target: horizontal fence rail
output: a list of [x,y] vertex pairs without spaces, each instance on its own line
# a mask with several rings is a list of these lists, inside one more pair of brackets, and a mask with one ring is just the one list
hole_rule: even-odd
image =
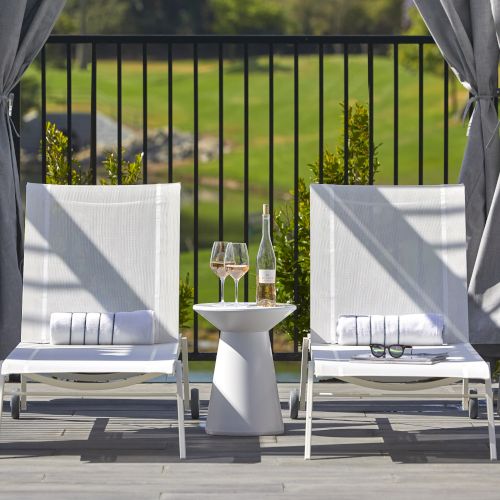
[[[194,287],[194,301],[200,301],[200,266],[208,266],[208,261],[200,261],[200,252],[208,250],[207,241],[200,241],[200,224],[202,168],[199,145],[202,134],[200,111],[208,89],[203,84],[204,61],[209,60],[214,66],[217,83],[211,89],[218,100],[211,117],[215,125],[218,154],[213,171],[217,178],[214,186],[217,190],[213,239],[223,240],[228,237],[224,222],[234,208],[225,201],[228,188],[228,162],[223,153],[228,133],[226,128],[228,103],[228,67],[239,60],[241,73],[240,102],[242,140],[241,147],[241,188],[242,200],[241,239],[247,243],[258,243],[259,235],[251,234],[252,213],[250,208],[253,194],[251,158],[252,152],[251,131],[253,112],[251,101],[254,58],[265,61],[265,86],[258,91],[265,94],[267,108],[264,113],[267,145],[266,162],[258,167],[267,173],[266,198],[272,213],[282,200],[277,200],[277,122],[280,112],[276,103],[282,91],[277,85],[278,55],[289,57],[291,69],[289,86],[293,95],[291,102],[290,151],[293,159],[289,166],[290,187],[295,195],[291,201],[293,224],[293,256],[299,259],[299,200],[297,196],[301,166],[302,124],[307,115],[301,107],[301,91],[306,79],[299,69],[303,56],[315,58],[317,87],[317,163],[320,183],[324,178],[327,118],[343,110],[343,119],[339,122],[343,137],[343,183],[349,183],[349,106],[353,91],[352,86],[358,75],[354,74],[350,63],[355,55],[366,59],[366,101],[368,112],[369,156],[369,184],[374,182],[377,141],[375,135],[377,115],[375,78],[377,70],[376,56],[389,53],[394,62],[386,79],[392,93],[388,100],[392,107],[391,152],[393,169],[389,179],[395,185],[401,182],[399,154],[401,137],[401,95],[402,89],[401,46],[415,46],[417,91],[414,97],[418,120],[416,131],[418,148],[416,180],[423,185],[425,178],[424,152],[425,74],[425,46],[435,44],[430,36],[239,36],[117,35],[51,35],[39,57],[40,112],[41,134],[39,182],[47,181],[47,152],[46,129],[48,106],[47,90],[51,83],[48,76],[51,63],[65,67],[65,97],[66,133],[68,137],[67,162],[71,166],[73,150],[73,129],[75,125],[75,49],[82,44],[89,50],[88,56],[90,119],[90,146],[89,165],[92,183],[99,182],[97,120],[100,97],[98,84],[100,59],[113,60],[116,64],[116,110],[117,183],[122,184],[126,173],[123,167],[124,120],[130,112],[124,105],[128,81],[125,72],[128,47],[134,47],[135,71],[139,71],[142,85],[138,98],[142,128],[142,182],[156,182],[148,149],[148,132],[154,127],[151,118],[152,104],[149,86],[155,77],[150,65],[151,59],[164,63],[166,83],[163,95],[166,109],[164,123],[169,132],[164,182],[178,181],[178,171],[189,178],[192,185],[189,202],[191,251],[193,261],[191,275]],[[176,91],[176,72],[175,63],[179,60],[190,63],[190,104],[193,144],[192,170],[187,175],[185,162],[177,168],[173,150],[172,131],[176,130]],[[449,66],[443,61],[438,72],[443,81],[442,121],[439,126],[443,129],[442,171],[441,182],[448,183],[450,149]],[[326,107],[326,86],[332,75],[327,72],[328,58],[331,54],[341,59],[342,74],[335,76],[342,98],[342,108],[332,110]],[[201,345],[199,320],[195,314],[190,342],[192,360],[213,360],[216,352],[204,350]],[[276,335],[270,332],[275,360],[296,360],[300,357],[298,340],[290,341],[288,352],[276,350]],[[23,129],[19,104],[23,95],[23,81],[16,89],[16,106],[13,118],[22,137]],[[300,302],[298,273],[294,277],[294,302]],[[251,299],[248,274],[244,280],[243,295],[245,300]],[[17,138],[16,153],[20,159],[20,143]],[[217,279],[213,277],[214,295],[218,285]],[[228,279],[227,293],[233,293]],[[73,182],[69,169],[67,183]]]

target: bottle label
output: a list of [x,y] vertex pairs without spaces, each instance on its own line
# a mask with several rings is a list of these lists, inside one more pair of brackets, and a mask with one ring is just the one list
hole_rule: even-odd
[[276,272],[275,270],[267,269],[259,269],[259,283],[269,284],[270,283],[275,283],[276,279]]

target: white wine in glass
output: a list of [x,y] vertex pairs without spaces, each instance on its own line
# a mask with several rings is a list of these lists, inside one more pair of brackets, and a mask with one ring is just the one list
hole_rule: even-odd
[[213,244],[210,261],[210,267],[212,271],[216,274],[220,281],[220,294],[221,298],[220,302],[224,304],[224,288],[225,280],[227,276],[228,272],[224,263],[224,259],[226,250],[229,242],[219,241],[215,241]]
[[238,280],[242,277],[248,272],[249,268],[249,266],[244,264],[243,265],[231,264],[227,264],[226,268],[228,273],[234,280]]
[[247,245],[244,243],[229,243],[226,249],[224,261],[225,267],[228,273],[233,279],[235,283],[235,302],[238,303],[238,286],[239,280],[249,271],[249,259]]

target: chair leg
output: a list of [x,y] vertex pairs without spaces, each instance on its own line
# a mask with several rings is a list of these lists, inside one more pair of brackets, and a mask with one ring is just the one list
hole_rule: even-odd
[[495,429],[494,417],[493,404],[493,396],[491,383],[491,379],[487,379],[485,382],[485,388],[487,408],[488,428],[489,441],[490,449],[490,460],[496,460],[497,458],[496,440]]
[[181,460],[186,458],[185,432],[184,423],[184,413],[183,390],[183,386],[182,379],[183,373],[181,360],[176,362],[175,368],[177,391],[177,401],[179,436],[179,455]]
[[307,372],[307,367],[309,351],[309,338],[305,337],[303,340],[302,347],[301,370],[300,378],[299,401],[299,410],[303,411],[305,408],[305,404]]
[[313,395],[314,370],[312,360],[308,364],[307,389],[306,414],[305,444],[304,457],[305,460],[310,460],[311,456],[312,423]]
[[21,375],[20,377],[21,383],[20,390],[21,388],[21,393],[20,400],[21,404],[20,408],[22,412],[27,410],[27,397],[26,393],[27,387],[27,381],[25,376]]
[[462,382],[462,395],[463,393],[462,400],[462,410],[466,411],[467,410],[469,409],[469,396],[468,398],[469,390],[469,380],[467,379],[463,379]]
[[182,337],[181,342],[181,354],[183,373],[183,378],[184,400],[184,410],[187,411],[189,410],[190,397],[189,378],[188,348],[188,341],[186,337]]
[[499,385],[497,391],[497,398],[496,402],[497,404],[496,409],[497,407],[497,412],[500,416],[500,382],[499,380]]
[[1,421],[3,412],[4,392],[4,387],[5,377],[2,375],[0,375],[0,427],[1,425]]

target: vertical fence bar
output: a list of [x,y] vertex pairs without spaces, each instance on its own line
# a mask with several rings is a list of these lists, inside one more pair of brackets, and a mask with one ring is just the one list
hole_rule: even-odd
[[21,130],[21,82],[17,82],[19,83],[13,89],[14,98],[12,112],[12,118],[15,127],[19,134],[13,134],[15,156],[16,156],[17,169],[18,173],[18,178],[20,178],[21,162],[21,136],[20,138]]
[[68,176],[67,181],[70,186],[72,183],[72,70],[71,49],[71,45],[69,42],[66,46],[66,68],[67,76],[66,74],[67,84],[67,102],[66,125],[68,142],[67,149]]
[[443,144],[444,149],[443,152],[443,164],[444,168],[443,177],[444,184],[448,184],[449,180],[449,144],[448,146],[449,138],[449,105],[448,101],[449,97],[449,91],[448,87],[449,81],[449,76],[448,65],[446,61],[444,61],[443,70],[444,91],[443,128],[444,133]]
[[172,45],[170,42],[168,45],[168,115],[168,181],[169,183],[173,182],[173,110],[172,106],[173,100],[173,72],[172,70],[173,66]]
[[[299,171],[299,63],[298,46],[296,42],[294,45],[294,106],[294,262],[297,263],[299,258],[298,241],[298,228],[299,216],[298,211],[299,207],[298,203]],[[299,300],[298,287],[298,269],[295,265],[294,274],[294,303],[298,304]],[[294,352],[298,352],[298,329],[296,323],[294,325]]]
[[[194,245],[194,304],[198,303],[198,283],[199,279],[198,272],[198,213],[199,212],[198,187],[199,180],[198,175],[198,164],[199,158],[198,149],[199,131],[198,108],[198,101],[199,95],[198,90],[198,46],[196,42],[193,46],[193,64],[194,118],[194,165],[194,184],[193,188],[194,194],[194,231],[193,235]],[[194,325],[194,352],[198,354],[198,315],[194,313],[193,327]]]
[[[274,46],[271,42],[268,49],[268,63],[269,97],[269,175],[268,200],[271,217],[270,231],[271,241],[273,241],[274,219]],[[272,328],[269,333],[271,348],[274,352],[274,333]]]
[[319,159],[319,183],[323,183],[323,172],[324,150],[324,46],[321,42],[318,47],[319,53],[319,146],[318,144],[319,149],[318,153]]
[[41,154],[42,176],[42,183],[46,183],[47,171],[47,151],[46,128],[46,50],[44,45],[41,51],[41,60],[40,58],[41,66],[41,144]]
[[[269,185],[268,189],[269,191],[268,195],[271,218],[274,219],[274,46],[272,43],[269,45],[268,64],[269,88]],[[274,227],[272,222],[270,225],[271,241],[273,238],[273,231]]]
[[[248,81],[249,77],[248,58],[248,45],[246,42],[244,45],[244,241],[248,246],[249,238],[249,157],[249,96]],[[247,272],[244,277],[244,300],[248,302],[248,289],[249,287],[248,276]]]
[[368,49],[368,83],[369,105],[369,184],[372,185],[374,181],[374,112],[373,95],[374,91],[373,86],[373,45],[369,42]]
[[[218,48],[219,66],[219,76],[218,80],[219,86],[219,96],[218,98],[219,110],[219,189],[218,226],[218,237],[219,241],[223,241],[224,237],[224,155],[224,73],[223,65],[224,61],[223,46],[220,42]],[[220,295],[220,286],[218,290]]]
[[398,185],[399,180],[398,177],[398,166],[399,154],[398,145],[399,139],[398,135],[399,131],[399,58],[398,51],[399,45],[394,42],[394,65],[393,69],[394,73],[394,102],[393,106],[394,110],[393,125],[394,129],[393,142],[393,159],[394,164],[393,181],[394,185]]
[[423,185],[423,44],[420,42],[419,47],[418,55],[419,63],[418,69],[419,87],[418,117],[418,142],[418,170],[418,181],[419,185]]
[[348,113],[349,105],[348,101],[349,97],[349,61],[348,44],[344,42],[343,49],[344,71],[344,141],[344,184],[349,184],[349,169],[348,171],[349,163],[348,165],[349,157],[349,148],[348,125]]
[[118,166],[117,171],[117,184],[122,184],[122,46],[119,42],[116,47],[117,55],[117,162]]
[[143,183],[147,185],[148,179],[148,89],[147,78],[148,74],[147,65],[147,43],[142,43],[142,72],[143,102],[142,106],[143,110]]
[[96,185],[97,179],[97,169],[96,146],[96,68],[96,42],[92,42],[91,49],[91,161],[92,179],[92,183]]

